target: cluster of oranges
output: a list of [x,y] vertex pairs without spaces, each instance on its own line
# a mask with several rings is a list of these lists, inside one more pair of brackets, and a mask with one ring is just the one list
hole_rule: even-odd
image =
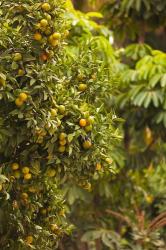
[[[85,129],[86,132],[90,132],[92,130],[94,122],[94,117],[90,116],[87,118],[82,118],[79,120],[79,124],[81,128]],[[84,149],[90,149],[92,146],[92,142],[90,138],[89,138],[85,140],[84,141],[82,145]]]
[[28,95],[26,93],[22,92],[22,94],[21,92],[17,98],[16,98],[15,102],[16,106],[20,107],[21,106],[27,101],[28,97]]
[[59,146],[58,150],[60,153],[64,153],[66,150],[67,138],[67,134],[65,133],[61,133],[59,136]]
[[30,180],[32,178],[32,174],[30,172],[30,168],[26,166],[22,167],[19,167],[21,166],[17,163],[13,163],[11,166],[11,167],[14,172],[13,174],[16,179],[20,179],[21,177],[21,175],[23,175],[23,179],[26,180]]
[[[52,17],[50,12],[52,11],[52,8],[50,4],[48,3],[44,3],[41,5],[41,9],[44,13],[44,14],[43,18],[36,24],[36,31],[33,36],[33,39],[38,42],[41,43],[46,39],[50,46],[54,48],[58,46],[60,42],[60,40],[62,36],[59,32],[55,32],[52,24]],[[53,56],[53,51],[48,52],[43,52],[40,57],[43,61],[47,61],[49,58]],[[64,35],[67,36],[67,30]]]

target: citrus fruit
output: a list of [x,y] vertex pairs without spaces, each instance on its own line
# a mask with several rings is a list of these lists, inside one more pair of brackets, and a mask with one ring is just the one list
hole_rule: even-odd
[[28,96],[27,94],[22,92],[21,94],[20,92],[19,99],[23,102],[25,102],[27,100]]
[[65,146],[67,143],[68,142],[64,139],[65,140],[60,140],[59,143],[61,146]]
[[27,244],[32,244],[33,242],[33,236],[29,236],[31,235],[27,236],[25,240]]
[[64,153],[66,148],[64,147],[66,146],[60,146],[58,149],[58,150],[60,153]]
[[61,34],[57,32],[55,32],[52,34],[52,38],[56,40],[56,39],[60,39],[61,38]]
[[16,170],[13,175],[15,175],[13,176],[17,179],[20,179],[21,175],[20,171]]
[[52,177],[53,177],[57,174],[56,173],[55,169],[49,169],[47,172],[47,176]]
[[28,194],[26,193],[22,193],[21,196],[22,199],[28,199]]
[[21,53],[15,53],[13,57],[13,59],[15,62],[20,61],[22,60],[22,56]]
[[92,125],[87,126],[85,127],[85,131],[88,132],[92,131]]
[[78,90],[82,92],[86,90],[87,89],[87,85],[82,83],[83,84],[79,84]]
[[34,35],[34,40],[39,41],[43,40],[42,39],[42,35],[38,32],[37,31]]
[[26,180],[30,180],[32,178],[32,174],[30,173],[28,173],[24,175],[24,179]]
[[86,119],[80,119],[79,124],[81,127],[85,127],[87,124],[87,123]]
[[18,75],[21,76],[22,76],[26,73],[25,72],[23,69],[19,69],[18,71]]
[[88,149],[92,147],[92,145],[91,141],[87,140],[83,142],[83,147],[84,149]]
[[46,11],[47,12],[51,10],[51,7],[49,3],[43,3],[41,7],[43,11]]
[[96,170],[99,171],[103,168],[102,167],[101,163],[97,163],[96,166]]
[[59,139],[60,140],[64,140],[67,136],[67,134],[66,134],[62,132],[61,134],[60,132]]
[[58,108],[58,109],[60,113],[60,114],[64,114],[65,113],[65,109],[66,110],[64,105],[60,105]]
[[44,28],[48,26],[48,22],[47,19],[42,19],[40,22],[41,27],[45,27]]
[[51,116],[54,117],[57,115],[57,110],[55,109],[51,109],[50,113],[51,111]]
[[30,170],[28,167],[23,167],[22,170],[23,175],[24,174],[28,174]]
[[18,97],[15,101],[16,106],[19,107],[23,105],[25,103],[19,98]]
[[12,167],[13,170],[15,170],[19,169],[19,164],[17,163],[13,163],[11,167]]

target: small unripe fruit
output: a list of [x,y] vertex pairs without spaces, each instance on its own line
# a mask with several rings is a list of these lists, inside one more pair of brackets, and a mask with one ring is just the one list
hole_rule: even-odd
[[64,147],[66,146],[60,146],[58,149],[58,150],[60,153],[64,153],[66,148]]
[[55,109],[51,109],[51,111],[50,112],[52,117],[55,117],[57,114],[57,110]]
[[22,56],[21,53],[15,53],[13,57],[13,59],[16,63],[16,61],[21,61],[22,60]]
[[54,177],[56,174],[56,170],[54,169],[49,169],[47,172],[47,176],[52,177]]
[[64,105],[60,105],[58,108],[58,109],[60,113],[60,114],[64,114],[66,109]]
[[13,175],[15,175],[13,176],[17,179],[20,179],[21,178],[21,174],[20,171],[18,171],[16,170]]
[[78,90],[82,92],[86,90],[87,89],[87,85],[85,84],[80,84],[78,88]]
[[23,167],[22,172],[24,174],[28,174],[30,170],[28,167]]
[[22,76],[26,73],[25,72],[23,69],[19,69],[18,71],[18,75],[21,76]]

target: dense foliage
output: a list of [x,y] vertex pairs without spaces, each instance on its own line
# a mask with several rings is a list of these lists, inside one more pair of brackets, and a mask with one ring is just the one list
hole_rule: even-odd
[[[112,31],[100,24],[104,18],[101,13],[95,12],[84,13],[74,10],[70,0],[33,0],[11,1],[0,1],[0,106],[0,200],[0,249],[37,249],[50,250],[54,249],[65,250],[164,250],[166,246],[165,228],[166,222],[166,164],[165,151],[166,104],[165,99],[166,77],[166,53],[153,49],[147,44],[142,43],[146,38],[146,32],[153,31],[165,26],[165,3],[161,0],[149,2],[141,0],[133,1],[105,1],[103,12],[107,26],[112,28],[116,37],[122,37],[127,44],[132,39],[139,42],[117,50],[112,45],[114,40]],[[99,1],[90,1],[97,10],[103,3]],[[128,31],[129,39],[123,36]]]
[[65,184],[74,182],[83,189],[91,191],[91,180],[98,169],[102,168],[102,174],[109,175],[117,171],[119,165],[116,152],[119,142],[119,133],[114,127],[112,112],[108,111],[103,103],[106,95],[112,91],[112,71],[108,69],[108,64],[97,54],[102,53],[95,48],[95,43],[90,40],[82,47],[75,49],[66,46],[65,40],[69,33],[69,19],[66,15],[67,11],[65,1],[53,0],[43,2],[26,0],[24,1],[4,1],[0,3],[1,10],[0,15],[0,57],[1,61],[0,68],[0,101],[1,105],[0,118],[0,158],[1,162],[0,191],[1,204],[0,209],[1,231],[1,238],[0,245],[1,249],[52,249],[57,247],[59,239],[70,232],[71,228],[65,217],[65,209],[63,196],[64,190],[60,188]]

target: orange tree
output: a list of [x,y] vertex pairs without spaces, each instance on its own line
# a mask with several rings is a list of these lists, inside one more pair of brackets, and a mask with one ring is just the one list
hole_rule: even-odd
[[90,180],[96,170],[102,166],[103,170],[107,175],[116,171],[116,154],[111,154],[115,149],[118,137],[112,122],[112,112],[108,111],[103,104],[104,96],[111,90],[112,74],[95,49],[93,44],[86,43],[80,54],[72,49],[65,48],[65,38],[68,34],[68,21],[64,15],[66,11],[65,0],[51,0],[45,1],[30,0],[18,1],[12,1],[0,2],[1,9],[0,14],[0,57],[1,61],[0,68],[0,157],[1,163],[0,186],[0,193],[1,203],[0,207],[1,221],[0,233],[1,237],[0,244],[1,249],[52,249],[57,247],[59,238],[71,231],[71,227],[67,224],[62,191],[58,184],[73,180],[85,189],[90,190],[91,186]]

